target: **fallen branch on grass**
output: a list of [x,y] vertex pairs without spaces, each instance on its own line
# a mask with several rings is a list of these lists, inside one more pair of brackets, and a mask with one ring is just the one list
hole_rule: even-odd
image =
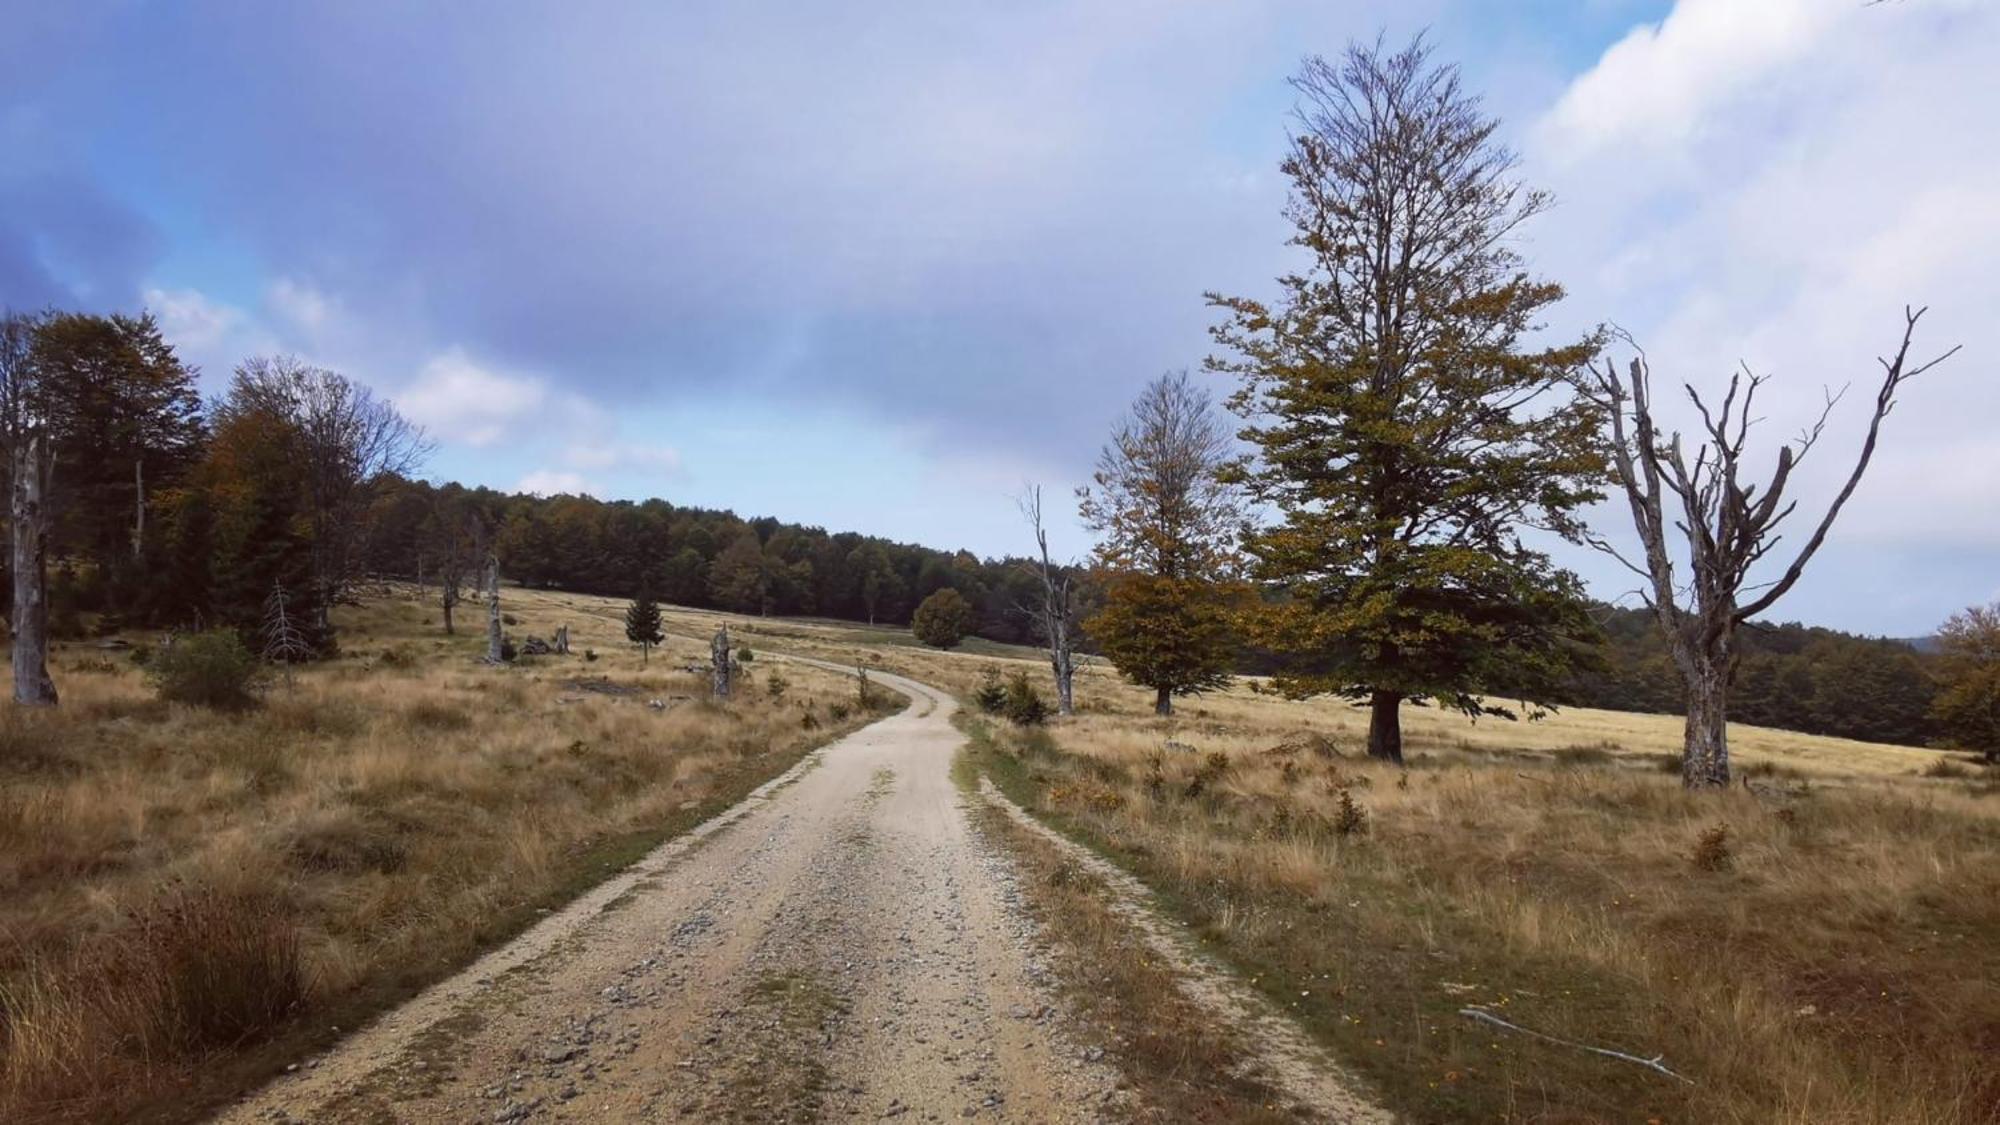
[[1664,1066],[1662,1054],[1648,1059],[1610,1049],[1597,1047],[1564,1039],[1513,1024],[1483,1009],[1470,1007],[1458,1010],[1460,1015],[1546,1041],[1637,1064],[1662,1074],[1693,1085],[1694,1081]]

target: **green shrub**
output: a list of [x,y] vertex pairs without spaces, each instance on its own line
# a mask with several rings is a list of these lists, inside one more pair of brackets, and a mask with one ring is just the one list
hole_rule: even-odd
[[981,712],[988,714],[999,714],[1004,710],[1008,696],[1007,686],[1003,682],[997,669],[989,667],[983,671],[980,685],[975,690],[973,694],[974,703]]
[[929,646],[941,649],[955,648],[974,628],[976,616],[972,605],[955,589],[944,587],[933,593],[918,606],[912,618],[912,631],[916,639]]
[[148,676],[163,701],[220,709],[242,709],[256,704],[261,671],[258,662],[233,631],[213,630],[178,638],[174,644],[159,651],[149,663]]
[[738,648],[736,655],[737,663],[746,664],[754,661],[755,655],[751,647],[747,645]]
[[1025,672],[1016,672],[1008,682],[1003,710],[1005,717],[1016,725],[1025,726],[1039,725],[1045,721],[1049,712],[1048,706],[1039,693],[1031,684]]

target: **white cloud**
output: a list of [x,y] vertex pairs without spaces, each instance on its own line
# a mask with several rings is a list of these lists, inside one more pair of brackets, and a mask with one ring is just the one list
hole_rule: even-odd
[[1547,117],[1545,141],[1564,159],[1583,159],[1615,147],[1678,145],[1712,124],[1718,111],[1741,97],[1766,95],[1776,70],[1811,53],[1822,34],[1846,11],[1860,6],[1816,0],[1682,0],[1660,24],[1638,26],[1606,51],[1597,65],[1574,81]]
[[266,303],[273,312],[291,327],[309,337],[317,337],[326,332],[337,311],[336,303],[325,293],[309,284],[290,277],[281,277],[269,286],[265,296]]
[[545,469],[538,469],[523,476],[515,485],[513,491],[540,496],[550,496],[562,494],[579,495],[592,495],[598,490],[593,483],[580,474],[573,472]]
[[154,286],[143,293],[144,305],[157,316],[163,334],[176,348],[188,351],[204,351],[219,344],[245,321],[242,310],[210,299],[195,289],[165,290]]
[[452,348],[426,361],[414,382],[393,396],[396,406],[403,414],[445,440],[476,447],[490,447],[518,437],[530,424],[544,418],[557,397],[540,378],[507,374],[475,362],[462,349]]
[[[1815,0],[1681,0],[1661,24],[1634,30],[1577,79],[1532,130],[1525,149],[1530,178],[1555,190],[1563,205],[1536,228],[1535,265],[1570,284],[1569,313],[1580,321],[1618,320],[1647,348],[1667,408],[1682,412],[1681,381],[1718,391],[1740,362],[1774,377],[1759,400],[1763,451],[1812,420],[1827,388],[1852,384],[1823,442],[1793,481],[1801,524],[1816,517],[1850,467],[1880,374],[1874,359],[1896,346],[1905,302],[1931,306],[1913,350],[1922,359],[1962,342],[1962,354],[1904,390],[1869,472],[1825,550],[1782,612],[1865,627],[1888,591],[1910,580],[1878,573],[1884,554],[2000,550],[2000,530],[1991,518],[2000,458],[2000,383],[1989,375],[2000,348],[2000,279],[1989,266],[2000,253],[2000,133],[1992,124],[2000,107],[2000,10],[1960,0],[1870,6]],[[1941,610],[1971,592],[1931,588]]]

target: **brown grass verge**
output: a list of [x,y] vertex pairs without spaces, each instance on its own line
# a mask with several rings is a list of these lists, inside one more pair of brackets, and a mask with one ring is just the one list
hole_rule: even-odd
[[851,678],[787,665],[781,698],[765,690],[772,670],[753,666],[746,687],[726,707],[705,700],[706,683],[677,665],[705,657],[705,646],[673,641],[643,668],[607,601],[572,606],[545,594],[506,593],[517,636],[570,624],[577,656],[536,658],[502,670],[478,665],[479,637],[443,637],[429,609],[401,593],[342,613],[342,658],[299,670],[294,687],[273,686],[257,710],[226,714],[156,703],[133,661],[82,644],[58,649],[52,662],[65,699],[54,711],[0,710],[0,1120],[185,1120],[307,1054],[530,924],[549,909],[746,794],[818,745],[874,717],[854,708]]
[[[2000,1037],[2000,814],[1991,800],[1917,781],[1853,781],[1764,794],[1685,795],[1670,776],[1625,768],[1612,757],[1477,760],[1399,773],[1284,731],[1266,731],[1263,753],[1209,749],[1246,740],[1242,728],[1091,715],[1045,732],[1012,732],[975,762],[1022,805],[1109,855],[1149,883],[1211,945],[1375,1083],[1394,1106],[1420,1120],[1977,1122],[2000,1116],[2000,1074],[1990,1064]],[[1665,1059],[1695,1082],[1686,1086],[1633,1065],[1476,1024],[1458,1013],[1475,1005],[1548,1035]]]
[[979,828],[1007,848],[1018,869],[1026,907],[1054,944],[1053,966],[1065,999],[1131,1085],[1128,1100],[1115,1111],[1135,1121],[1203,1123],[1207,1125],[1271,1125],[1296,1119],[1277,1105],[1275,1093],[1248,1076],[1242,1046],[1213,1026],[1211,1015],[1180,994],[1174,970],[1159,961],[1112,907],[1102,882],[1050,844],[983,802],[972,805]]

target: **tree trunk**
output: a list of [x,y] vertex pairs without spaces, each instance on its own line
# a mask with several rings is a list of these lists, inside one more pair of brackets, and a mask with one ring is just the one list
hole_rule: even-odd
[[486,659],[488,663],[499,664],[504,662],[503,645],[504,637],[499,595],[499,577],[497,556],[489,555],[487,570],[486,591],[488,606],[488,641]]
[[143,460],[136,460],[135,465],[135,491],[136,497],[133,548],[134,559],[141,562],[144,558],[145,512],[146,508],[143,469]]
[[727,699],[730,694],[730,655],[728,635],[726,625],[718,630],[711,643],[712,681],[713,696],[718,699]]
[[1155,715],[1160,716],[1170,716],[1172,712],[1172,699],[1170,690],[1163,687],[1157,689],[1155,705]]
[[568,625],[561,625],[555,632],[553,645],[556,653],[560,655],[568,655],[570,651]]
[[1068,716],[1074,714],[1073,680],[1075,668],[1073,658],[1065,651],[1052,662],[1058,703],[1059,715]]
[[1726,787],[1731,782],[1726,727],[1727,673],[1713,668],[1705,668],[1686,678],[1687,704],[1682,771],[1684,786],[1690,790]]
[[1403,762],[1400,708],[1403,698],[1399,692],[1376,690],[1371,697],[1371,714],[1367,750],[1370,757],[1402,766]]
[[454,626],[453,613],[457,598],[448,586],[441,601],[444,630],[448,636],[454,634]]
[[11,618],[13,637],[12,655],[13,697],[16,703],[30,705],[55,705],[59,697],[47,668],[46,518],[43,491],[45,483],[42,434],[27,434],[17,440],[13,466],[14,482],[11,503],[13,596]]

